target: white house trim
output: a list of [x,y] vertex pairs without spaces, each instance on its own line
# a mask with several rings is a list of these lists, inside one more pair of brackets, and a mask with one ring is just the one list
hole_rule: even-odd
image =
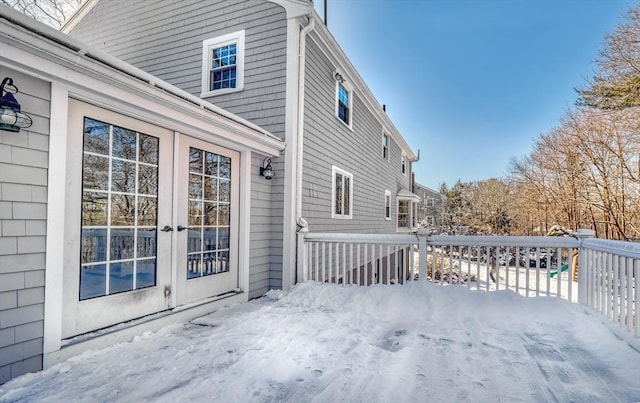
[[[67,204],[66,179],[67,139],[68,103],[68,94],[67,89],[53,82],[51,88],[51,109],[48,177],[47,228],[52,229],[64,230],[67,221],[65,205]],[[66,251],[63,236],[46,236],[45,302],[43,351],[45,359],[47,354],[60,349],[62,330],[63,272]],[[60,190],[55,192],[51,191],[53,189]]]
[[[245,43],[245,30],[231,33],[217,37],[204,40],[202,47],[202,64],[201,87],[200,98],[210,97],[244,90],[244,65]],[[237,48],[236,61],[236,86],[232,88],[212,90],[210,88],[211,84],[210,80],[211,68],[211,50],[220,47],[236,43]]]

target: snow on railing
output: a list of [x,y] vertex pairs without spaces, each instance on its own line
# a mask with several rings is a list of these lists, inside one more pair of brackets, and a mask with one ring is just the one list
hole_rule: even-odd
[[580,230],[577,237],[465,236],[430,236],[422,229],[416,234],[372,234],[310,233],[304,228],[298,234],[298,279],[332,283],[364,285],[379,284],[401,284],[422,279],[441,285],[459,284],[474,290],[490,291],[510,290],[528,297],[552,296],[587,305],[601,312],[640,337],[640,326],[637,315],[640,310],[639,284],[640,244],[592,239],[592,231]]

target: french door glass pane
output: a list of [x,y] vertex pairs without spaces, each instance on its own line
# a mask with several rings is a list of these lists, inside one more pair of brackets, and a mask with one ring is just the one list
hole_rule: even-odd
[[92,298],[154,286],[156,282],[157,228],[158,206],[158,174],[159,138],[89,118],[85,118],[83,140],[82,232],[80,262],[80,300]]
[[231,161],[228,157],[191,147],[189,153],[189,182],[188,186],[189,232],[187,250],[187,279],[201,277],[229,271],[228,259],[229,253],[229,246],[231,183]]

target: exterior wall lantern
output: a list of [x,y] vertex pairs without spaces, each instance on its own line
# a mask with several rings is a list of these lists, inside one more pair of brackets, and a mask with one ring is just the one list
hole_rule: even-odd
[[260,167],[260,175],[264,177],[267,180],[271,180],[275,175],[271,165],[271,158],[267,157],[263,160],[263,165],[264,166]]
[[5,77],[0,86],[0,92],[1,96],[0,101],[0,130],[3,130],[13,132],[19,132],[21,128],[26,128],[32,126],[32,120],[30,116],[21,112],[21,106],[13,95],[14,93],[18,94],[18,88],[13,83],[13,78]]

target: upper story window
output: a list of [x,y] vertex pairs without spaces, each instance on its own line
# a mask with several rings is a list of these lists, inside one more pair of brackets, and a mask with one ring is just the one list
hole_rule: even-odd
[[429,207],[434,207],[434,199],[432,198],[426,198],[426,206]]
[[389,160],[389,139],[388,135],[383,133],[382,138],[382,155],[384,159]]
[[338,81],[337,83],[336,96],[336,116],[351,129],[352,126],[352,91],[348,85],[344,82]]
[[351,219],[352,217],[352,199],[353,191],[352,187],[353,175],[334,166],[332,168],[332,218]]
[[385,190],[385,219],[387,220],[391,220],[390,208],[391,204],[391,192],[387,190]]
[[402,174],[406,175],[406,156],[403,154],[401,158],[401,170]]
[[243,90],[244,78],[244,43],[245,33],[241,31],[210,39],[203,41],[202,93],[201,97],[211,96],[221,94]]

